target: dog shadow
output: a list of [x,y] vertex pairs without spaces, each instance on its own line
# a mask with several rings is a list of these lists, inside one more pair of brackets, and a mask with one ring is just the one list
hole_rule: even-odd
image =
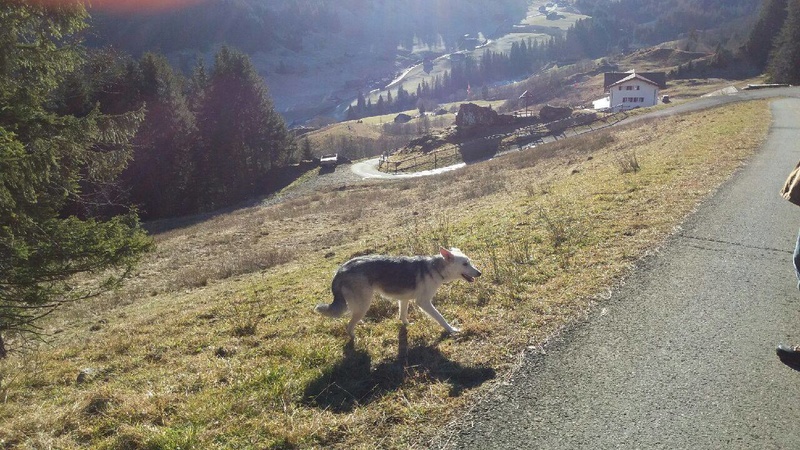
[[356,349],[352,339],[344,346],[342,360],[308,384],[305,390],[302,403],[306,405],[339,413],[349,413],[357,407],[367,405],[398,389],[409,378],[423,378],[450,383],[450,397],[459,396],[464,390],[476,387],[496,376],[494,369],[485,367],[469,367],[449,360],[435,347],[423,345],[409,349],[407,328],[401,325],[398,337],[398,352],[396,358],[381,363],[372,368],[371,358],[366,350]]

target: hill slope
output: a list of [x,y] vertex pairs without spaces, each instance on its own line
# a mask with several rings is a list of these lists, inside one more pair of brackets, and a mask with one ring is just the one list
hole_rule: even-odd
[[[258,206],[212,217],[196,224],[157,235],[158,248],[123,291],[64,310],[45,324],[53,345],[0,362],[4,407],[0,412],[0,441],[23,447],[173,448],[290,447],[407,447],[433,435],[446,420],[514,367],[521,348],[537,344],[580,315],[621,277],[639,256],[658,245],[682,218],[756,149],[769,121],[765,103],[748,103],[630,126],[539,147],[435,178],[376,184],[361,182],[321,191],[269,206]],[[455,283],[440,290],[435,303],[465,331],[454,338],[443,338],[437,325],[413,311],[414,326],[399,328],[393,303],[376,301],[354,346],[345,344],[344,322],[314,315],[312,306],[329,298],[329,281],[336,266],[352,256],[370,252],[400,254],[432,252],[438,244],[463,248],[485,273],[477,284]],[[640,171],[623,171],[634,155]]]

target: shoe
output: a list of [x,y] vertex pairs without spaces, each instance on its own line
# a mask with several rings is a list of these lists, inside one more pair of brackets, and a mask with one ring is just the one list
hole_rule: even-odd
[[800,370],[800,346],[789,345],[783,344],[779,344],[776,349],[777,355],[782,362],[796,370]]

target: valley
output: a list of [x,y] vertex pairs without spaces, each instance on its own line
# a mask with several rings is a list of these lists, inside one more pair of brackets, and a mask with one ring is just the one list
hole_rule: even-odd
[[[469,56],[477,60],[485,49],[501,52],[508,52],[512,44],[521,40],[546,40],[552,35],[563,35],[576,20],[587,17],[569,8],[550,7],[548,11],[558,13],[558,19],[548,20],[539,9],[548,3],[543,0],[531,2],[529,9],[523,17],[506,18],[503,22],[490,24],[490,29],[475,29],[470,34],[473,38],[446,46],[440,36],[431,44],[425,44],[415,37],[410,47],[399,46],[394,52],[373,48],[355,49],[335,38],[310,35],[306,40],[303,52],[294,54],[284,52],[256,52],[252,55],[254,63],[264,77],[276,106],[290,124],[302,124],[320,115],[338,121],[344,119],[347,107],[355,102],[359,90],[376,104],[379,94],[386,98],[388,90],[396,91],[400,85],[408,92],[416,92],[417,85],[426,80],[430,83],[436,75],[441,76],[451,68],[451,59]],[[425,68],[423,62],[426,58],[431,61],[431,67]],[[466,85],[462,96],[466,99]],[[461,49],[452,46],[468,46]]]
[[[27,220],[0,222],[0,261],[23,262],[13,276],[33,267],[50,267],[27,256],[40,247],[59,257],[59,240],[25,239],[55,222],[71,244],[97,234],[73,232],[69,225],[105,226],[103,210],[92,210],[108,179],[92,172],[128,159],[140,169],[126,178],[130,188],[148,187],[155,200],[195,201],[202,207],[185,214],[166,214],[141,225],[136,211],[112,219],[140,231],[142,250],[122,285],[99,292],[88,289],[107,282],[107,267],[70,273],[61,295],[86,289],[87,295],[61,303],[29,324],[31,334],[0,327],[1,346],[11,349],[0,361],[0,447],[14,449],[444,448],[472,443],[471,426],[470,413],[494,402],[515,406],[503,395],[530,367],[530,355],[549,361],[554,342],[592,317],[610,321],[620,309],[615,296],[690,223],[698,210],[758,159],[770,134],[775,98],[800,98],[798,87],[746,90],[745,86],[770,80],[731,55],[749,28],[754,0],[730,0],[702,10],[694,1],[578,0],[556,7],[519,0],[288,1],[199,1],[186,9],[132,17],[97,16],[90,31],[112,45],[83,62],[78,51],[68,62],[87,71],[62,72],[45,57],[32,61],[43,68],[34,86],[52,95],[33,99],[25,88],[25,71],[6,71],[0,120],[3,141],[0,178],[0,207]],[[371,158],[403,148],[403,158],[421,157],[454,132],[455,113],[465,101],[507,114],[521,111],[520,93],[531,91],[533,113],[550,104],[580,112],[602,95],[605,71],[665,71],[670,103],[634,110],[614,125],[516,146],[491,159],[474,158],[437,172],[391,176],[364,166]],[[400,324],[395,303],[376,301],[350,341],[343,320],[315,315],[314,305],[331,302],[331,277],[342,263],[362,254],[431,255],[442,246],[462,248],[483,275],[472,283],[457,281],[438,290],[433,303],[461,332],[450,336],[412,307],[409,325]],[[503,78],[516,58],[497,57],[493,82],[456,89],[426,105],[407,105],[407,123],[394,123],[399,111],[341,120],[351,105],[376,100],[454,70],[453,60],[520,49],[519,40],[539,42],[571,30],[557,48],[571,51],[569,57],[529,61],[535,73]],[[782,244],[731,244],[735,251],[716,251],[725,236],[685,236],[687,255],[713,251],[723,260],[733,254],[745,270],[753,255],[778,261],[790,253]],[[35,7],[15,4],[0,31],[21,22],[56,40]],[[28,311],[9,288],[19,278],[0,278],[0,311]],[[610,37],[591,27],[617,22],[601,11],[614,11],[632,27]],[[104,258],[124,239],[110,232],[91,249]],[[22,47],[0,39],[15,67],[30,67]],[[626,366],[624,376],[648,388],[661,389]],[[625,329],[612,335],[602,352],[610,352],[627,337]],[[322,153],[342,156],[337,167],[318,167]],[[664,281],[680,293],[696,274]],[[508,421],[524,432],[530,417],[510,412]],[[253,181],[229,197],[222,195],[249,175]],[[651,334],[638,347],[646,350],[663,344]],[[55,16],[81,30],[82,16]],[[722,350],[697,342],[721,358],[730,359],[721,339]],[[115,107],[99,113],[94,93]],[[262,182],[276,186],[277,192],[248,190]],[[675,337],[658,349],[669,349],[682,338],[679,321]],[[308,129],[288,131],[271,102],[289,125],[311,125]],[[631,414],[632,421],[657,431],[661,429]],[[38,162],[59,169],[40,176]],[[66,175],[54,192],[52,182],[59,170]],[[103,128],[121,117],[129,127]],[[764,216],[752,207],[755,231]],[[214,68],[193,64],[214,57]],[[586,22],[584,10],[603,20]],[[47,211],[31,199],[51,201]],[[578,342],[587,353],[600,346]],[[632,324],[649,332],[646,319]],[[68,258],[59,269],[74,270]],[[676,33],[686,23],[696,29]],[[49,289],[52,278],[37,281]],[[242,52],[221,45],[240,44]]]

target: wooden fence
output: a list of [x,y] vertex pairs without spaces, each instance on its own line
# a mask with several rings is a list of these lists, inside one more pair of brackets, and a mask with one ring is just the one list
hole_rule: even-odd
[[444,149],[436,150],[423,154],[416,154],[404,159],[400,160],[391,161],[384,157],[379,160],[378,168],[387,170],[393,173],[404,172],[414,172],[422,170],[435,169],[452,165],[461,161],[461,157],[458,146],[452,145]]
[[[552,136],[554,141],[561,137],[567,137],[567,132],[571,131],[575,136],[586,132],[600,130],[614,125],[627,117],[629,113],[621,111],[606,115],[597,115],[583,119],[578,116],[544,124],[539,124],[523,127],[509,133],[488,137],[494,139],[517,135],[517,137],[530,138],[535,142],[543,143],[546,136]],[[451,145],[444,149],[432,151],[425,154],[416,154],[404,159],[391,161],[386,157],[381,157],[378,167],[392,173],[407,172],[440,168],[454,164],[462,160],[458,145]]]

